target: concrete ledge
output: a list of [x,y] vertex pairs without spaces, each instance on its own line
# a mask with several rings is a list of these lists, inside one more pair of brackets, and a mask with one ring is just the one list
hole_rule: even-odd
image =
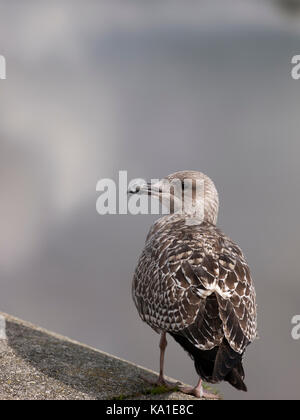
[[147,399],[176,400],[197,399],[178,392],[156,393],[160,391],[152,388],[142,377],[155,377],[156,373],[74,341],[62,336],[53,333],[0,312],[0,400],[90,400],[113,399]]

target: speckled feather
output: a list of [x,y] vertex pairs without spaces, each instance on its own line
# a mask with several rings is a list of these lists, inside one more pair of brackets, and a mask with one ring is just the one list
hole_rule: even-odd
[[157,332],[165,331],[182,335],[192,344],[200,350],[210,350],[221,345],[225,337],[231,348],[242,356],[246,348],[256,337],[257,324],[255,292],[247,262],[240,248],[214,225],[208,222],[190,224],[184,215],[174,215],[161,218],[153,225],[147,238],[146,244],[138,263],[134,276],[132,289],[134,302],[142,319]]

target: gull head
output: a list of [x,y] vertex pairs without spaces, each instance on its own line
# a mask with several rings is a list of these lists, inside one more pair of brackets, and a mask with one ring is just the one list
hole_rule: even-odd
[[213,182],[209,177],[202,173],[197,171],[181,171],[172,174],[158,181],[153,181],[148,183],[144,183],[132,185],[129,191],[130,194],[146,194],[154,198],[158,199],[170,214],[181,214],[186,217],[200,219],[215,225],[217,221],[219,205],[218,193]]

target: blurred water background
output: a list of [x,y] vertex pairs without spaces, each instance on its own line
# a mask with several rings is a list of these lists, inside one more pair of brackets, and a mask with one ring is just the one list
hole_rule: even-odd
[[[156,178],[181,169],[201,170],[213,178],[218,188],[221,202],[219,226],[241,245],[248,258],[256,285],[258,298],[260,340],[250,347],[246,359],[248,394],[240,394],[225,384],[220,387],[226,399],[299,398],[300,378],[299,343],[291,339],[291,317],[300,313],[299,256],[300,234],[299,221],[300,83],[291,78],[291,58],[300,52],[300,29],[299,0],[257,0],[86,0],[36,1],[0,0],[0,53],[7,59],[7,80],[0,83],[0,309],[152,369],[158,369],[158,336],[139,320],[131,298],[131,280],[137,259],[154,216],[99,216],[96,212],[96,184],[99,179],[110,177],[117,180],[119,170],[128,170],[129,177]],[[166,362],[167,374],[190,383],[197,381],[193,363],[171,339]]]

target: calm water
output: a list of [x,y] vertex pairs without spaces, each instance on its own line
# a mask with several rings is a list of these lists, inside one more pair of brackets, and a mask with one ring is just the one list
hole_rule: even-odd
[[[291,318],[300,313],[299,256],[299,128],[300,83],[290,79],[291,57],[300,53],[298,22],[263,1],[206,1],[200,6],[191,1],[153,1],[94,1],[26,2],[26,6],[14,1],[1,0],[0,51],[7,59],[7,81],[0,81],[0,183],[1,195],[0,218],[0,309],[104,350],[154,369],[158,368],[158,336],[140,321],[131,299],[131,278],[153,216],[98,216],[95,209],[97,195],[95,189],[98,179],[110,177],[117,179],[119,170],[128,170],[129,177],[157,178],[181,169],[201,170],[211,176],[219,189],[221,204],[219,223],[223,230],[240,244],[248,258],[256,284],[259,308],[260,340],[250,347],[246,359],[248,394],[240,394],[226,385],[220,387],[226,398],[299,398],[300,366],[298,359],[300,343],[291,339]],[[193,364],[184,353],[171,339],[167,355],[167,374],[194,383],[196,379]]]

